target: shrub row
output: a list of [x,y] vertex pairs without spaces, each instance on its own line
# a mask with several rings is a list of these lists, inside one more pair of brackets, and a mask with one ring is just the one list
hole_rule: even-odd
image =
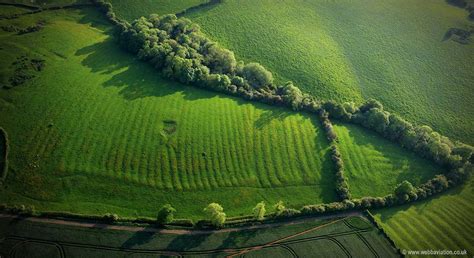
[[324,103],[323,106],[332,118],[354,123],[375,131],[384,137],[394,142],[398,143],[405,148],[415,152],[421,156],[432,160],[436,163],[447,168],[451,169],[463,167],[467,163],[473,163],[474,159],[474,147],[458,142],[453,142],[447,137],[441,135],[437,132],[433,131],[429,126],[416,126],[412,124],[395,114],[392,114],[384,110],[382,104],[376,100],[370,99],[359,107],[355,107],[354,103],[348,103],[340,104],[333,102]]
[[322,108],[319,113],[319,117],[323,126],[326,136],[330,143],[331,149],[331,158],[334,163],[335,172],[336,180],[336,192],[340,200],[342,201],[351,199],[351,193],[350,195],[349,185],[345,177],[344,172],[344,163],[341,155],[338,149],[337,144],[338,139],[332,124],[328,117],[328,113]]
[[[272,74],[261,65],[257,63],[245,63],[236,60],[233,52],[221,47],[201,33],[198,25],[185,18],[178,18],[174,15],[166,15],[162,16],[152,15],[148,18],[141,17],[130,24],[118,18],[115,14],[111,4],[102,0],[92,0],[114,25],[118,25],[120,33],[119,40],[122,47],[128,51],[137,55],[140,59],[151,63],[164,77],[176,80],[180,82],[236,96],[240,96],[248,100],[252,100],[274,105],[288,106],[296,110],[317,111],[320,105],[313,97],[302,93],[299,88],[288,82],[282,86],[274,85]],[[220,1],[209,1],[213,4]]]

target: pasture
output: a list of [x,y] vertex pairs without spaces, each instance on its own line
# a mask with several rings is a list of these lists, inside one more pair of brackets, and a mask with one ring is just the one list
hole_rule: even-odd
[[134,1],[131,5],[129,0],[108,0],[112,4],[117,15],[119,17],[130,21],[139,18],[142,16],[148,17],[147,16],[152,13],[161,15],[168,14],[173,14],[178,13],[190,7],[199,5],[200,4],[208,2],[208,0],[182,0],[178,1],[174,0],[142,0]]
[[[178,209],[177,217],[202,218],[202,209],[210,202],[220,202],[230,216],[248,214],[256,203],[263,200],[270,205],[282,199],[290,208],[318,202],[330,202],[335,200],[332,165],[328,155],[328,143],[315,117],[261,104],[256,104],[163,80],[145,63],[137,61],[120,49],[108,32],[109,26],[98,12],[90,7],[76,11],[70,10],[48,11],[11,20],[1,20],[0,24],[12,24],[23,28],[43,19],[46,25],[40,31],[21,35],[1,31],[2,67],[9,67],[20,56],[45,59],[44,69],[22,85],[0,91],[2,115],[0,123],[10,135],[11,144],[10,167],[11,173],[0,196],[0,202],[34,205],[38,210],[59,210],[90,214],[113,212],[123,216],[153,216],[162,204],[171,203]],[[12,71],[7,69],[2,75],[8,79]]]
[[474,205],[472,201],[474,197],[474,180],[472,179],[461,187],[449,191],[441,196],[429,199],[413,205],[409,205],[374,211],[375,216],[387,233],[395,242],[400,249],[413,250],[467,250],[469,256],[474,255],[474,229],[472,215],[474,212]]
[[107,229],[88,228],[24,221],[17,223],[9,223],[11,219],[0,219],[0,237],[5,239],[0,246],[0,255],[7,255],[29,256],[40,251],[45,255],[52,258],[58,257],[61,253],[67,256],[108,256],[121,257],[126,255],[145,257],[156,255],[171,256],[204,256],[223,257],[229,255],[252,257],[267,257],[271,255],[282,257],[304,257],[318,255],[324,256],[347,255],[354,257],[397,257],[396,251],[378,229],[362,217],[349,217],[341,220],[315,220],[259,229],[246,229],[228,232],[194,232],[193,234],[159,233],[150,228],[135,232]]
[[365,98],[378,98],[389,111],[397,113],[413,122],[429,125],[446,135],[470,144],[474,144],[474,92],[471,87],[474,76],[474,44],[461,44],[451,39],[447,32],[452,28],[468,30],[473,26],[467,18],[468,13],[463,9],[450,5],[443,0],[426,1],[412,0],[362,1],[340,0],[335,1],[315,0],[285,0],[281,1],[265,0],[224,1],[213,8],[189,15],[192,20],[200,24],[204,32],[219,43],[235,52],[237,57],[246,61],[257,61],[269,69],[280,82],[291,80],[299,87],[321,99],[333,99],[339,101],[360,101]]
[[334,125],[339,141],[338,146],[342,156],[345,166],[345,175],[348,181],[351,193],[354,198],[360,198],[366,196],[383,196],[393,193],[396,186],[406,179],[414,185],[419,185],[427,181],[436,175],[444,173],[443,169],[438,167],[428,160],[423,159],[394,143],[383,138],[376,133],[356,125],[339,123]]

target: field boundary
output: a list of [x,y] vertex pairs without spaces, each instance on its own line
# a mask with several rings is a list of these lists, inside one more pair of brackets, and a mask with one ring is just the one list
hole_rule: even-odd
[[365,210],[363,213],[368,220],[380,231],[389,242],[397,251],[397,253],[401,256],[403,256],[401,250],[396,244],[389,236],[384,229],[379,223],[373,215],[369,210]]
[[4,138],[1,144],[3,144],[4,153],[2,154],[3,156],[1,157],[0,164],[2,164],[3,165],[0,171],[0,187],[2,186],[6,179],[8,171],[8,163],[9,143],[9,139],[6,130],[1,127],[0,128],[0,137]]
[[[240,256],[246,253],[259,250],[273,248],[283,248],[289,252],[293,257],[297,257],[297,254],[290,245],[295,244],[304,243],[321,240],[327,240],[332,242],[336,245],[349,257],[352,255],[344,244],[337,238],[340,237],[352,236],[359,239],[362,237],[361,241],[365,243],[368,241],[361,235],[376,229],[371,223],[369,228],[361,229],[348,227],[334,232],[327,232],[326,234],[311,236],[304,235],[331,225],[342,222],[347,226],[346,221],[349,218],[353,218],[357,217],[364,220],[368,220],[364,215],[360,214],[356,216],[348,216],[335,219],[323,220],[321,225],[311,226],[285,236],[278,237],[272,240],[268,240],[246,246],[224,247],[218,247],[214,249],[204,248],[201,250],[183,250],[179,249],[171,250],[162,247],[157,249],[135,247],[127,248],[103,245],[95,245],[91,243],[77,243],[69,241],[53,240],[48,240],[35,237],[12,235],[8,235],[3,238],[2,242],[10,241],[9,248],[4,250],[12,257],[19,249],[22,246],[29,243],[44,244],[56,247],[60,255],[65,253],[65,248],[71,247],[76,248],[91,249],[99,251],[113,251],[122,252],[130,254],[160,254],[181,257],[184,255],[198,255],[221,254],[229,257]],[[376,250],[370,245],[366,247],[377,257],[380,257]],[[220,233],[224,233],[228,230],[224,229],[219,231],[205,231],[204,234]],[[285,223],[285,226],[289,226],[294,223]],[[195,230],[187,234],[196,234]],[[307,223],[308,221],[304,220],[299,223]],[[234,229],[239,231],[249,229]],[[300,237],[297,239],[291,239],[296,237]]]
[[10,6],[22,8],[30,10],[22,13],[10,15],[0,15],[0,20],[3,19],[14,19],[24,15],[28,15],[38,13],[45,11],[50,11],[64,9],[72,9],[86,7],[91,7],[95,6],[91,3],[77,3],[65,5],[52,6],[46,7],[42,7],[24,4],[12,3],[0,3],[0,6]]

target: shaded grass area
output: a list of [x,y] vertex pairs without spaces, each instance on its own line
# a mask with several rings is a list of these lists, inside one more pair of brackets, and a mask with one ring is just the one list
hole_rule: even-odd
[[444,170],[434,165],[431,161],[420,158],[416,155],[385,139],[375,133],[359,126],[348,124],[336,123],[334,127],[339,140],[338,146],[343,158],[345,168],[345,172],[350,188],[353,197],[358,198],[366,196],[384,196],[393,192],[397,185],[403,181],[408,180],[414,185],[418,185],[424,183],[438,174],[442,174]]
[[[90,3],[90,1],[86,0],[0,0],[0,3],[11,4],[18,4],[28,6],[45,8],[50,7],[63,6],[73,4],[79,4]],[[4,8],[4,6],[1,7]]]
[[382,210],[374,212],[375,216],[381,224],[392,240],[394,240],[399,248],[409,250],[468,250],[467,256],[472,256],[474,253],[474,229],[473,222],[474,204],[472,201],[474,197],[474,181],[472,178],[469,182],[457,188],[450,190],[445,194],[416,204]]
[[182,11],[191,7],[196,6],[208,2],[208,0],[178,0],[180,1],[172,0],[136,0],[132,1],[126,0],[108,0],[112,4],[116,13],[118,17],[131,21],[142,16],[148,17],[149,14],[157,14],[161,15],[168,14],[173,14],[178,13]]
[[[16,252],[23,252],[26,256],[39,247],[43,251],[53,252],[56,250],[46,243],[57,243],[67,256],[120,256],[132,252],[141,257],[149,255],[182,255],[186,256],[195,255],[219,257],[238,252],[248,247],[263,245],[287,237],[283,242],[259,250],[247,252],[245,256],[256,257],[274,255],[288,256],[294,254],[300,257],[319,255],[349,254],[354,257],[365,257],[374,255],[368,246],[373,247],[377,255],[381,257],[396,257],[396,252],[376,228],[369,224],[367,228],[360,230],[354,229],[343,221],[335,223],[309,233],[293,237],[289,236],[332,222],[328,220],[316,220],[293,225],[277,226],[270,228],[242,230],[241,231],[186,235],[166,234],[147,231],[131,232],[103,229],[90,229],[48,224],[43,224],[27,221],[16,221],[0,219],[0,235],[4,240],[0,247],[0,254],[11,252],[13,246],[21,242],[25,238],[45,241],[41,244],[33,241],[16,249]],[[352,220],[366,221],[365,219],[358,217],[351,217]]]
[[9,146],[8,137],[6,131],[2,128],[0,126],[0,187],[2,187],[8,171],[8,150]]
[[[0,32],[2,61],[8,65],[17,55],[38,56],[45,60],[45,67],[37,77],[18,87],[0,91],[0,123],[11,135],[11,172],[0,198],[0,202],[35,205],[40,210],[60,210],[91,214],[115,212],[123,216],[153,216],[161,205],[169,202],[179,210],[178,217],[201,218],[203,209],[208,202],[221,202],[230,216],[249,213],[256,203],[263,200],[270,204],[283,200],[291,207],[300,207],[305,204],[335,201],[331,160],[328,156],[328,144],[315,117],[261,104],[255,104],[163,80],[148,64],[137,61],[119,48],[107,31],[109,27],[100,14],[93,9],[49,11],[26,16],[13,20],[1,20],[0,24],[13,23],[22,27],[41,19],[47,24],[41,31],[22,35]],[[8,70],[1,75],[8,77]]]
[[246,61],[257,61],[269,68],[280,82],[291,80],[303,89],[322,99],[349,100],[358,102],[365,98],[378,98],[388,110],[399,114],[411,121],[429,125],[446,135],[474,145],[474,92],[472,86],[474,79],[474,44],[461,44],[452,40],[444,40],[446,34],[452,27],[470,31],[473,25],[466,17],[466,11],[448,4],[444,0],[426,1],[413,0],[363,1],[340,0],[334,1],[312,0],[284,0],[280,1],[266,0],[229,0],[210,10],[199,12],[188,17],[200,24],[204,32],[221,44],[235,52],[237,57]]

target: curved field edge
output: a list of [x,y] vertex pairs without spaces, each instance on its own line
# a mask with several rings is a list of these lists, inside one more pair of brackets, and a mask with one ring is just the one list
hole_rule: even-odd
[[[371,226],[363,229],[354,229],[344,221],[349,218],[337,221],[333,219],[304,221],[293,224],[277,225],[267,228],[235,230],[234,231],[224,230],[211,232],[165,233],[156,234],[146,230],[135,232],[120,231],[104,228],[100,230],[89,228],[80,228],[64,225],[48,224],[26,220],[13,223],[8,219],[0,218],[0,237],[4,240],[0,248],[0,254],[8,253],[15,250],[27,257],[33,246],[25,245],[22,253],[20,248],[15,248],[19,242],[27,239],[34,243],[39,242],[48,244],[53,242],[59,244],[65,252],[80,256],[87,254],[91,256],[122,256],[124,251],[134,250],[136,254],[144,255],[152,253],[166,255],[209,255],[220,256],[236,254],[244,252],[248,255],[272,255],[281,251],[288,256],[287,250],[291,250],[298,256],[313,256],[316,250],[318,254],[326,256],[335,253],[343,255],[345,250],[354,256],[361,257],[372,255],[374,250],[379,257],[396,257],[397,255],[394,249],[375,227]],[[366,221],[360,217],[349,217],[353,220]],[[261,250],[251,251],[258,248]],[[282,248],[287,246],[291,248]]]
[[7,132],[1,127],[0,128],[0,187],[2,186],[7,176],[8,170],[8,160],[9,144]]
[[[86,214],[95,214],[115,211],[122,216],[154,216],[161,205],[169,202],[178,208],[178,217],[194,218],[202,216],[202,208],[209,202],[220,201],[230,216],[248,214],[255,203],[264,200],[270,205],[280,200],[295,208],[316,202],[330,202],[335,200],[332,165],[329,159],[327,142],[317,120],[308,116],[261,104],[251,104],[242,100],[184,86],[160,79],[147,64],[138,62],[118,48],[112,38],[105,31],[109,28],[98,12],[87,7],[78,11],[66,10],[50,11],[21,17],[14,22],[23,27],[43,18],[48,24],[41,31],[14,37],[15,41],[3,40],[6,63],[11,62],[19,55],[41,56],[47,62],[40,75],[24,85],[0,93],[3,116],[0,121],[11,134],[11,172],[1,198],[2,202],[30,205],[42,210],[82,211]],[[203,194],[194,201],[182,201],[184,195],[193,196],[196,190]],[[13,34],[1,33],[1,37],[8,39]],[[91,185],[97,186],[97,191],[91,191]]]
[[257,60],[271,71],[281,81],[291,80],[299,87],[321,99],[360,101],[364,98],[378,98],[388,110],[420,124],[426,124],[453,138],[473,145],[474,133],[474,94],[470,87],[474,79],[473,74],[472,55],[474,44],[460,44],[452,40],[443,40],[449,28],[469,29],[471,25],[464,10],[450,5],[443,0],[429,1],[396,0],[382,1],[322,1],[318,0],[302,1],[241,0],[237,1],[226,1],[215,8],[186,16],[199,24],[205,33],[224,46],[235,52],[236,56],[245,61]]
[[366,196],[383,196],[393,193],[398,184],[405,180],[407,180],[416,186],[426,182],[430,179],[439,174],[443,174],[444,169],[434,165],[432,161],[424,159],[392,142],[371,131],[360,126],[346,123],[334,123],[334,129],[338,138],[337,144],[341,153],[345,169],[345,176],[348,183],[351,193],[354,198],[360,198]]
[[472,201],[474,197],[474,180],[472,177],[468,183],[454,189],[450,190],[444,194],[415,204],[381,210],[377,210],[373,211],[374,216],[390,237],[400,249],[411,250],[467,250],[470,257],[474,254],[474,247],[472,244],[474,241],[474,220],[472,216],[474,212],[474,205]]

